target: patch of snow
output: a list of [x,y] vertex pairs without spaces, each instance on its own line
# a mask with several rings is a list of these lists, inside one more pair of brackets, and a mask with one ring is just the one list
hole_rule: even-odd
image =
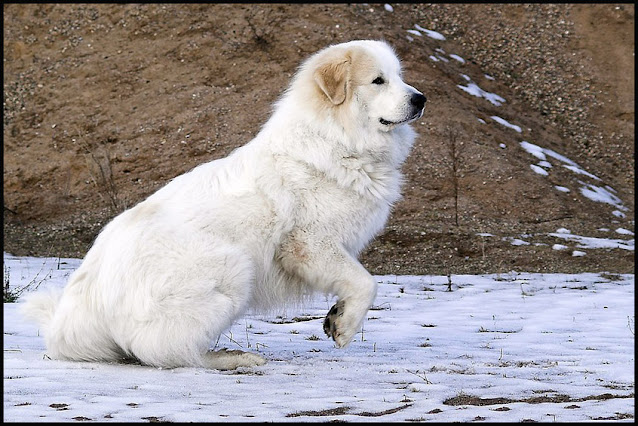
[[576,173],[585,175],[599,181],[600,178],[586,171],[576,163],[570,159],[550,149],[544,148],[527,141],[522,141],[520,144],[522,148],[532,155],[542,160],[547,160],[547,156],[552,157],[564,163],[563,166]]
[[455,54],[450,54],[449,56],[453,59],[454,59],[459,62],[463,64],[465,63],[465,60],[461,57]]
[[490,118],[502,125],[504,126],[512,129],[519,133],[522,131],[520,127],[516,125],[510,123],[506,120],[500,117],[496,116],[491,116]]
[[536,165],[532,164],[530,166],[534,172],[546,176],[549,174],[546,170]]
[[530,243],[526,241],[519,239],[511,237],[505,237],[501,240],[508,241],[510,241],[510,244],[516,246],[526,245],[530,245]]
[[569,241],[573,241],[577,243],[577,247],[581,248],[600,249],[622,249],[632,251],[634,251],[634,239],[629,240],[602,238],[581,236],[568,233],[557,232],[547,234],[551,236],[564,239]]
[[596,180],[600,180],[600,178],[588,172],[581,168],[582,167],[566,164],[562,166],[578,174],[582,174],[587,176]]
[[620,218],[624,218],[626,217],[625,213],[622,212],[618,210],[615,210],[611,213],[615,216]]
[[593,201],[605,203],[610,204],[621,210],[627,210],[627,208],[623,206],[622,201],[620,198],[610,192],[609,187],[604,188],[595,185],[589,184],[579,181],[579,183],[583,185],[580,189],[581,194],[586,197]]
[[[530,154],[542,161],[538,164],[547,167],[551,167],[551,163],[547,159],[549,156],[562,162],[564,167],[579,175],[583,175],[596,180],[600,181],[600,178],[586,171],[576,163],[570,159],[550,149],[544,148],[526,141],[521,141],[520,146]],[[581,194],[593,201],[610,204],[617,208],[612,214],[618,217],[625,217],[621,210],[629,210],[623,204],[621,199],[615,194],[615,190],[609,186],[601,187],[578,180],[578,182],[581,186],[579,189]],[[564,192],[570,192],[565,186],[555,186],[555,188]],[[532,168],[536,170],[535,166],[531,166]]]
[[480,88],[477,84],[473,82],[468,82],[467,86],[457,85],[457,87],[472,95],[480,98],[484,98],[493,104],[497,106],[501,106],[505,99],[498,95],[493,93],[488,92]]
[[520,146],[530,154],[534,156],[543,161],[547,158],[544,152],[544,149],[537,145],[530,143],[526,141],[522,141],[521,143],[520,141]]
[[580,166],[570,159],[558,153],[553,150],[547,148],[543,148],[543,151],[548,155],[562,162],[576,167],[580,167]]
[[415,28],[416,28],[427,35],[429,37],[434,39],[443,41],[447,39],[441,34],[435,31],[426,29],[422,27],[417,24],[415,24]]
[[631,231],[624,228],[617,228],[615,232],[620,234],[627,235],[634,235],[634,232]]

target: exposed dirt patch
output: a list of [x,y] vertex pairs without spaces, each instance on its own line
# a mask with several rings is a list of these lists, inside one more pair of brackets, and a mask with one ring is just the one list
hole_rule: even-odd
[[[403,200],[397,205],[386,230],[361,257],[373,274],[473,273],[510,271],[563,272],[601,271],[634,272],[634,251],[593,249],[580,258],[551,248],[557,241],[546,235],[563,226],[578,235],[611,238],[618,227],[634,230],[634,5],[568,5],[396,4],[392,13],[377,5],[349,4],[251,5],[233,4],[87,4],[4,4],[4,250],[16,255],[83,257],[100,229],[116,214],[137,203],[178,175],[203,162],[219,158],[251,139],[268,117],[272,106],[304,58],[329,44],[360,38],[383,38],[392,43],[403,60],[406,79],[429,97],[425,117],[414,125],[420,136],[405,167],[406,181]],[[565,155],[610,186],[626,208],[624,219],[611,215],[615,207],[582,197],[574,174],[556,164],[548,177],[541,177],[530,168],[535,159],[518,146],[523,139]],[[507,99],[501,107],[458,90],[462,73],[472,78],[483,89]],[[442,33],[447,41],[407,35],[414,23]],[[439,50],[460,55],[466,62],[430,60]],[[492,121],[495,115],[521,126],[521,135]],[[507,238],[528,235],[529,246],[513,246]],[[456,133],[457,157],[450,156],[451,132]],[[571,186],[570,194],[555,190],[555,185]]]
[[313,416],[335,416],[347,414],[356,415],[364,417],[380,417],[386,415],[396,413],[413,405],[411,404],[407,404],[400,406],[377,412],[372,412],[364,411],[357,413],[348,413],[352,409],[346,406],[333,408],[332,409],[303,411],[289,414],[285,416],[288,417]]
[[342,407],[338,407],[330,409],[320,410],[316,410],[302,411],[294,413],[287,414],[286,417],[314,416],[329,416],[342,415],[347,413],[350,409],[350,407],[344,406]]
[[518,402],[523,402],[532,404],[545,403],[556,403],[579,402],[594,400],[600,401],[618,398],[633,398],[635,394],[623,395],[617,395],[606,393],[607,394],[594,395],[578,398],[573,398],[568,395],[561,394],[538,396],[520,399],[514,399],[501,397],[493,398],[483,398],[467,395],[460,395],[443,401],[443,404],[454,406],[467,405],[481,406],[490,405],[500,405]]

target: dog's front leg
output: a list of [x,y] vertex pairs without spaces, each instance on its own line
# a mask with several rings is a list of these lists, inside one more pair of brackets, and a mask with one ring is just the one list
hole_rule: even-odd
[[282,247],[281,254],[281,259],[283,267],[319,291],[337,295],[338,301],[329,311],[324,323],[324,330],[328,336],[332,337],[338,347],[345,347],[351,342],[355,334],[360,328],[367,312],[375,298],[378,285],[374,279],[356,259],[336,243],[325,241],[317,241],[301,238],[297,235],[290,237]]

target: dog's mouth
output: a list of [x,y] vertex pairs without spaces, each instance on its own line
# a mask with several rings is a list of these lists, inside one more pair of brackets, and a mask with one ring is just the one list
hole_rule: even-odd
[[417,116],[413,117],[398,121],[392,121],[386,120],[382,118],[379,119],[379,122],[384,125],[388,126],[393,125],[399,125],[408,122],[418,117],[415,117]]
[[407,123],[416,119],[420,118],[423,114],[424,110],[422,108],[421,110],[409,117],[405,119],[397,121],[393,121],[387,120],[383,118],[379,118],[379,122],[383,125],[388,126],[394,125],[394,126],[402,124]]

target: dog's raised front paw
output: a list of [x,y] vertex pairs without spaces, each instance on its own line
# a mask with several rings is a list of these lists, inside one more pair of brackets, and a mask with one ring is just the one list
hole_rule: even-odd
[[343,316],[345,304],[343,300],[339,300],[336,304],[332,306],[327,315],[324,321],[323,328],[327,336],[331,338],[336,342],[340,341],[341,334],[339,328],[338,323],[340,323],[339,319]]

